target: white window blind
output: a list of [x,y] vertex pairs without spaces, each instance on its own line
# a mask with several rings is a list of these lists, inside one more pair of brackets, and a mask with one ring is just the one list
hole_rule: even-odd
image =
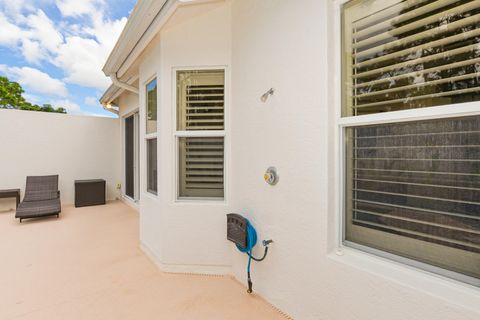
[[[346,243],[377,250],[443,269],[449,277],[454,271],[458,278],[480,286],[480,115],[467,117],[443,117],[435,107],[431,109],[431,120],[409,121],[392,122],[391,111],[448,105],[453,108],[460,103],[480,101],[480,0],[353,0],[343,6],[343,90],[342,112],[345,142],[344,157],[345,168],[344,195],[345,224],[344,237]],[[358,126],[353,119],[361,114],[366,119],[374,119],[375,125]],[[383,113],[385,121],[380,120],[378,113]]]
[[[179,197],[195,197],[222,198],[224,194],[224,109],[225,100],[224,70],[197,70],[195,71],[178,71],[177,76],[177,130],[185,132],[182,137],[178,137],[179,185]],[[202,137],[201,131],[209,133]]]
[[348,92],[343,115],[348,116],[467,102],[480,100],[480,1],[476,0],[396,1],[370,1],[352,1],[348,6],[344,16],[344,67],[345,90]]

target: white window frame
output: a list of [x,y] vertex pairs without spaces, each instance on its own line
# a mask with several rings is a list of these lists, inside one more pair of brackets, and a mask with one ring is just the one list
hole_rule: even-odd
[[[201,66],[172,67],[172,95],[173,99],[172,103],[173,125],[173,160],[173,167],[175,171],[173,182],[174,198],[173,203],[202,203],[223,204],[227,204],[228,185],[229,149],[229,119],[230,91],[230,76],[226,65]],[[224,130],[210,130],[188,131],[177,131],[177,72],[182,71],[200,71],[216,70],[224,70]],[[179,190],[180,185],[179,176],[179,138],[184,137],[224,137],[224,168],[223,172],[224,194],[223,198],[217,197],[180,197]]]
[[[158,180],[159,172],[159,138],[158,140],[159,122],[160,117],[159,114],[159,103],[160,99],[159,88],[159,80],[156,73],[148,78],[143,83],[143,106],[144,104],[143,113],[143,123],[142,128],[144,155],[144,160],[143,162],[145,170],[144,171],[144,175],[145,179],[142,188],[144,194],[150,197],[158,198],[159,190],[159,178]],[[152,133],[147,133],[146,122],[147,124],[147,103],[148,99],[147,94],[147,85],[154,80],[158,81],[157,82],[157,111],[157,120],[156,131]],[[157,140],[157,158],[156,156],[157,164],[157,191],[158,192],[154,193],[148,190],[148,146],[147,148],[148,140],[155,139]]]
[[[362,245],[345,241],[345,184],[346,170],[345,161],[346,151],[345,130],[350,127],[380,124],[462,117],[480,115],[480,101],[398,111],[388,112],[358,116],[342,117],[342,6],[352,0],[333,0],[333,9],[334,13],[333,26],[334,41],[333,52],[333,97],[335,112],[334,152],[333,161],[335,168],[335,205],[334,224],[336,228],[333,236],[334,242],[332,247],[334,252],[329,256],[333,259],[392,278],[403,283],[408,283],[415,287],[424,286],[431,289],[434,284],[436,291],[461,305],[473,306],[480,293],[480,279],[475,278],[441,268]],[[440,284],[437,279],[443,279]]]

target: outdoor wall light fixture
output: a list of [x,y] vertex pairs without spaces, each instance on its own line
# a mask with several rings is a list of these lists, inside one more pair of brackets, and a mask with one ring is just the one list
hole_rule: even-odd
[[275,88],[271,88],[261,96],[261,99],[260,97],[261,102],[265,103],[270,95],[273,95],[275,90],[273,89]]

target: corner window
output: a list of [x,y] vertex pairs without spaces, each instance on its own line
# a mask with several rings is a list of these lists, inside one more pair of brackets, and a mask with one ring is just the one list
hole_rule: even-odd
[[[480,9],[479,1],[446,1],[354,0],[343,6],[342,116],[344,143],[344,240],[346,244],[377,253],[386,252],[390,256],[406,258],[401,260],[480,286],[480,114],[466,117],[455,116],[455,109],[467,102],[480,101],[480,42],[477,16]],[[415,109],[429,107],[430,120],[413,121]],[[370,125],[357,125],[356,116],[361,116]],[[400,110],[407,110],[403,119],[391,115]],[[451,112],[445,115],[438,106],[447,106]]]
[[157,195],[158,182],[157,159],[157,80],[155,79],[146,84],[145,89],[146,98],[145,99],[145,108],[146,130],[145,140],[146,146],[146,188],[147,192]]
[[204,198],[224,199],[224,155],[225,133],[224,115],[225,95],[225,81],[224,70],[189,70],[187,71],[177,71],[176,75],[177,93],[177,129],[175,133],[178,149],[177,153],[178,167],[178,199],[193,198]]
[[146,134],[157,133],[157,80],[155,79],[147,84],[146,89]]
[[146,150],[147,156],[147,192],[151,193],[156,195],[157,193],[158,178],[157,163],[157,141],[156,137],[151,139],[147,139],[147,146]]

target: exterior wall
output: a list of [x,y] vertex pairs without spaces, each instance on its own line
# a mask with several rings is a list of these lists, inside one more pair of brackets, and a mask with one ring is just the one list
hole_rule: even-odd
[[[480,315],[480,290],[354,250],[343,249],[342,255],[336,255],[339,210],[336,204],[337,158],[335,149],[337,105],[333,95],[337,90],[338,71],[333,68],[337,58],[332,48],[341,38],[333,27],[333,1],[305,0],[301,1],[239,0],[233,3],[232,96],[232,156],[233,166],[232,209],[248,216],[256,227],[261,239],[273,238],[274,242],[265,261],[253,264],[252,273],[255,290],[296,319],[416,319],[420,320],[431,319],[478,319]],[[233,250],[233,268],[235,276],[242,282],[246,279],[246,257]],[[271,187],[262,181],[262,174],[269,165],[276,165],[280,176],[278,185]],[[275,87],[275,93],[264,105],[258,98],[271,87]],[[258,246],[257,256],[263,250]]]
[[[26,175],[36,175],[59,174],[59,187],[63,204],[70,204],[74,202],[74,180],[81,179],[102,178],[107,181],[107,199],[111,200],[117,198],[119,194],[115,185],[120,182],[120,164],[118,160],[120,153],[120,129],[118,119],[95,117],[66,115],[26,111],[8,110],[2,109],[0,113],[0,188],[21,188],[22,200],[24,193]],[[14,208],[14,200],[6,199],[0,199],[0,210]]]
[[[145,189],[145,165],[141,168],[141,243],[154,256],[157,263],[161,264],[163,270],[176,271],[193,271],[209,273],[229,273],[230,263],[229,245],[225,240],[225,214],[229,212],[227,202],[176,202],[175,197],[175,162],[174,117],[176,110],[176,104],[174,100],[174,68],[185,68],[230,66],[231,36],[230,2],[221,2],[197,6],[188,6],[180,9],[173,15],[147,50],[139,67],[140,101],[141,163],[145,164],[145,84],[156,76],[158,80],[158,163],[159,177],[158,196],[149,195]],[[227,69],[227,86],[229,81]]]
[[131,92],[125,91],[119,96],[118,100],[118,104],[121,106],[119,110],[119,115],[120,117],[124,117],[129,115],[135,111],[138,110],[139,103],[139,99],[137,94]]
[[[236,212],[247,216],[257,229],[260,239],[274,239],[266,261],[252,265],[254,290],[295,319],[352,319],[471,320],[480,318],[480,290],[352,249],[339,248],[339,224],[337,158],[337,115],[339,106],[334,94],[338,89],[338,72],[334,62],[338,59],[333,49],[340,38],[338,30],[334,28],[335,2],[327,0],[282,1],[274,0],[233,0],[179,8],[146,51],[140,63],[140,106],[141,160],[145,163],[144,84],[157,75],[159,85],[158,100],[159,109],[158,136],[159,182],[158,197],[145,193],[145,165],[141,173],[141,244],[164,271],[230,273],[245,284],[247,257],[239,253],[225,238],[225,213]],[[231,93],[227,119],[227,191],[225,203],[175,202],[174,96],[173,67],[228,66],[227,80]],[[279,184],[273,187],[263,182],[263,172],[271,165],[276,166],[280,175]],[[275,88],[275,93],[263,104],[259,97],[271,87]],[[254,255],[260,255],[263,249],[258,245]]]

